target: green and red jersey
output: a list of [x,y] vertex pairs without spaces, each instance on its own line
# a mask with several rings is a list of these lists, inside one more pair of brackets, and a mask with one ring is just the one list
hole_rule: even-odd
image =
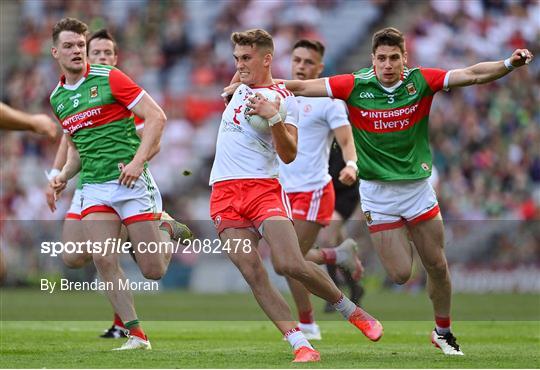
[[74,85],[67,85],[64,75],[50,97],[51,108],[60,122],[65,133],[69,134],[79,153],[81,160],[81,168],[80,177],[82,183],[101,183],[116,179],[120,176],[119,163],[127,164],[132,160],[140,144],[140,140],[136,133],[133,114],[130,110],[139,102],[145,92],[127,76],[115,67],[103,65],[87,65],[86,74]]
[[433,95],[438,91],[446,87],[448,72],[440,69],[422,68],[405,69],[401,80],[391,89],[383,87],[377,79],[374,67],[362,69],[351,74],[334,76],[327,79],[327,91],[329,96],[344,100],[347,104],[358,158],[359,178],[367,180],[390,181],[417,180],[431,176],[432,160],[428,132],[428,121]]

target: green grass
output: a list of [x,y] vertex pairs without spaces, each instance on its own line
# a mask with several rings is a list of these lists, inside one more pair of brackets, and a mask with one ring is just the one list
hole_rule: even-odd
[[[323,332],[323,342],[314,342],[322,357],[321,363],[295,365],[291,364],[292,354],[288,345],[273,326],[261,316],[251,296],[244,294],[218,295],[199,295],[181,292],[137,296],[136,301],[144,327],[154,346],[153,351],[115,352],[110,350],[122,344],[123,340],[106,340],[97,338],[101,331],[109,326],[110,308],[104,303],[105,298],[93,293],[54,298],[33,291],[17,290],[3,290],[0,295],[3,321],[0,321],[0,368],[267,368],[532,368],[540,368],[540,329],[538,295],[456,295],[454,302],[456,315],[463,317],[452,324],[466,357],[446,357],[429,342],[429,335],[433,326],[430,307],[425,294],[373,293],[365,297],[366,308],[378,317],[384,317],[385,335],[378,343],[372,343],[352,326],[333,315],[316,314]],[[59,321],[59,315],[78,317],[79,321]],[[59,301],[68,304],[80,303],[75,306],[60,306]],[[481,315],[484,306],[484,321],[474,318]],[[521,316],[521,321],[511,321],[513,316]],[[236,318],[244,316],[252,321],[241,321]],[[160,318],[154,311],[166,311]],[[88,321],[99,315],[101,321]],[[423,315],[423,322],[412,318]],[[320,310],[321,302],[315,302],[315,306]],[[56,321],[42,319],[47,315]],[[211,319],[220,316],[224,318],[218,321]],[[491,316],[502,319],[489,321]],[[25,322],[16,318],[25,316]],[[175,307],[180,313],[173,313]]]

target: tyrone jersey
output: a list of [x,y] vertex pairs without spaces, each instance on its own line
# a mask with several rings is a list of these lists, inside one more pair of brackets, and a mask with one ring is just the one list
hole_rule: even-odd
[[359,179],[385,181],[414,180],[427,178],[431,175],[432,159],[428,138],[428,118],[434,93],[442,89],[447,89],[449,72],[440,69],[422,68],[405,69],[402,78],[391,91],[380,84],[375,74],[375,69],[371,67],[362,69],[352,74],[334,76],[326,79],[327,92],[329,96],[345,100],[348,107],[358,159]]
[[298,116],[298,108],[296,100],[293,94],[277,84],[266,87],[251,88],[246,85],[242,84],[235,91],[222,116],[217,139],[215,157],[210,177],[210,185],[220,181],[235,179],[278,178],[278,159],[274,146],[271,132],[261,133],[252,128],[244,116],[248,99],[255,93],[265,89],[277,91],[281,99],[281,104],[285,104],[287,109],[287,115],[284,122],[297,126]]
[[80,176],[82,184],[93,183],[102,183],[119,178],[120,173],[119,163],[128,164],[133,158],[140,143],[140,139],[136,136],[133,114],[130,110],[138,103],[146,92],[123,73],[114,67],[103,65],[87,65],[87,70],[84,76],[73,86],[66,84],[64,75],[50,97],[51,108],[60,122],[65,133],[69,134],[80,155],[81,163],[81,169]]
[[296,97],[299,111],[298,132],[298,150],[296,159],[288,165],[279,160],[279,176],[280,182],[287,193],[312,191],[323,187],[332,179],[328,172],[330,147],[334,137],[333,130],[342,126],[349,125],[345,105],[342,101],[325,97],[320,98],[308,97]]

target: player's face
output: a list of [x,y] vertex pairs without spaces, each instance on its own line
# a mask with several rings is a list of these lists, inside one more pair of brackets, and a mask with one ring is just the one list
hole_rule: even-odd
[[270,66],[272,58],[271,54],[264,53],[264,51],[259,50],[255,47],[247,45],[235,45],[233,53],[237,71],[239,74],[240,82],[249,86],[252,85],[257,85],[264,82]]
[[111,40],[105,39],[93,39],[88,45],[88,59],[91,64],[101,64],[105,65],[116,66],[117,62],[117,56],[114,49],[114,44]]
[[82,73],[85,69],[86,63],[86,41],[84,36],[71,31],[62,31],[58,36],[57,44],[52,47],[51,51],[53,56],[58,62],[63,71],[74,74]]
[[375,54],[372,54],[372,62],[376,69],[376,75],[381,84],[388,87],[392,86],[400,80],[406,61],[407,54],[401,52],[401,49],[397,46],[380,45],[375,51]]
[[321,55],[316,51],[312,49],[300,47],[293,50],[292,55],[292,75],[293,79],[303,80],[312,79],[318,78],[324,67],[324,65],[321,60]]

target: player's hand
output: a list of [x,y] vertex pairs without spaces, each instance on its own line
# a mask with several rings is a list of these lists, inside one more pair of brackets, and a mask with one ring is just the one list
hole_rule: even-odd
[[49,184],[53,191],[53,197],[55,201],[58,199],[62,191],[66,188],[68,180],[66,175],[63,170],[56,176],[50,180]]
[[129,188],[134,188],[135,184],[137,180],[141,175],[144,169],[144,163],[134,162],[136,161],[132,161],[126,165],[124,165],[121,163],[119,164],[119,168],[121,172],[119,179],[119,183]]
[[52,187],[48,184],[45,190],[45,195],[47,204],[51,212],[55,212],[56,208],[56,200],[55,193]]
[[345,185],[349,186],[353,185],[357,178],[356,170],[353,168],[349,166],[345,166],[340,172],[338,180]]
[[235,82],[237,83],[232,83],[232,84],[224,88],[222,93],[221,95],[224,100],[225,104],[226,105],[227,105],[237,88],[240,86],[241,82]]
[[510,62],[515,68],[520,67],[526,64],[528,64],[533,60],[534,56],[528,49],[516,49],[510,58]]
[[60,131],[57,124],[48,116],[45,114],[36,114],[32,116],[33,120],[32,124],[33,126],[34,132],[47,136],[50,140],[55,141],[60,137]]
[[280,104],[280,97],[276,95],[276,98],[273,102],[268,100],[260,93],[256,93],[255,95],[248,99],[246,106],[251,109],[245,114],[252,115],[258,115],[266,119],[270,119],[279,112]]

